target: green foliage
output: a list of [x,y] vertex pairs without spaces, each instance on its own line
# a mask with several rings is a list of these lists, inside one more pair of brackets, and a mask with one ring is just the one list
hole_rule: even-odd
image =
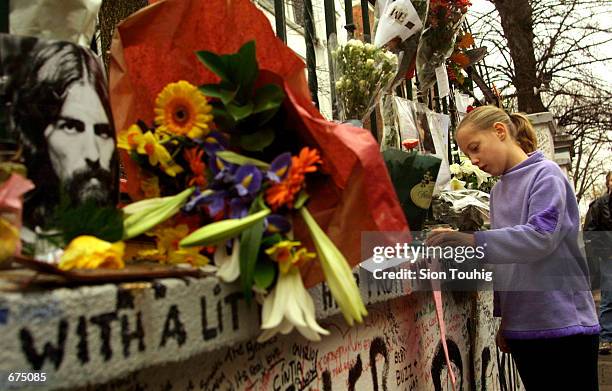
[[275,118],[285,97],[284,93],[280,87],[274,84],[269,84],[254,88],[259,72],[255,49],[255,41],[250,41],[241,47],[236,54],[220,55],[206,51],[200,51],[196,53],[201,62],[221,79],[220,83],[203,85],[198,88],[206,95],[218,99],[212,102],[213,109],[212,113],[218,126],[231,135],[231,143],[247,151],[260,151],[271,144],[275,138],[274,128],[271,123]]
[[[259,251],[264,231],[264,219],[261,219],[242,232],[240,239],[240,260],[239,258],[241,286],[246,300],[249,304],[252,297],[252,288],[258,264]],[[251,215],[259,210],[259,202],[253,202],[250,212]],[[259,275],[260,281],[267,281],[268,277]],[[264,270],[264,274],[268,274]]]
[[62,247],[66,245],[75,238],[82,235],[90,235],[106,241],[113,242],[121,240],[123,236],[123,216],[121,211],[113,207],[101,207],[93,201],[88,201],[82,204],[74,206],[70,204],[67,196],[63,196],[61,202],[55,210],[52,228],[59,231],[59,243]]
[[[254,282],[256,286],[262,289],[267,289],[273,284],[276,278],[278,270],[277,263],[271,260],[265,253],[261,252],[254,271]],[[270,247],[283,240],[283,238],[280,234],[276,233],[275,234],[264,236],[261,242],[260,248],[265,249]]]
[[270,287],[273,283],[276,277],[277,273],[277,268],[274,262],[267,258],[263,258],[257,262],[254,272],[254,282],[256,286],[262,289],[266,289]]
[[259,168],[264,170],[268,170],[270,166],[268,163],[252,158],[241,155],[232,151],[226,151],[220,151],[216,152],[216,156],[224,160],[224,161],[242,166],[242,165],[251,164]]

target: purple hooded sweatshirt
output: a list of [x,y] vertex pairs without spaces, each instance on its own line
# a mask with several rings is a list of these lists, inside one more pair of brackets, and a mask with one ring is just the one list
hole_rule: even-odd
[[490,204],[491,230],[475,233],[476,246],[484,246],[485,262],[494,265],[495,314],[503,319],[503,335],[510,339],[552,338],[580,334],[597,334],[600,330],[588,279],[588,269],[584,254],[578,244],[580,222],[577,202],[571,186],[558,166],[545,158],[539,150],[527,159],[503,174],[492,190]]

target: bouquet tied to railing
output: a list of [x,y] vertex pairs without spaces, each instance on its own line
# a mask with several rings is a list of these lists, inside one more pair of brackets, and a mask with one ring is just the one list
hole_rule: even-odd
[[449,58],[453,52],[455,47],[456,36],[460,29],[462,22],[470,4],[469,0],[432,0],[430,4],[426,27],[422,34],[417,53],[416,64],[416,69],[419,82],[419,91],[425,91],[432,87],[436,80],[436,69],[444,65],[447,58]]
[[[204,10],[196,0],[164,0],[143,9],[120,24],[111,52],[110,84],[114,119],[127,178],[126,188],[133,202],[122,208],[125,241],[143,234],[152,238],[154,245],[136,256],[167,263],[186,263],[198,268],[205,265],[224,282],[238,281],[248,302],[255,298],[262,303],[262,340],[297,328],[306,338],[317,340],[328,332],[315,321],[313,302],[306,288],[325,279],[347,323],[361,322],[366,311],[350,267],[361,260],[357,243],[363,230],[400,231],[408,228],[374,140],[367,130],[326,122],[312,104],[304,75],[304,62],[275,37],[265,16],[249,1],[210,0]],[[97,248],[117,258],[123,251],[120,244],[108,243]],[[374,190],[364,185],[364,176],[376,172]],[[78,257],[79,243],[65,253]],[[238,22],[242,20],[251,20],[248,26]]]
[[330,40],[330,46],[333,68],[334,86],[340,121],[357,120],[363,122],[372,111],[377,103],[382,91],[388,88],[397,71],[397,56],[389,51],[379,48],[372,44],[353,39],[344,44],[337,44],[334,36]]

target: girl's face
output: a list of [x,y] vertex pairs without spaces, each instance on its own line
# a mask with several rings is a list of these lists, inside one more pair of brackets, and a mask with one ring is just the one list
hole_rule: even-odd
[[470,125],[463,126],[455,137],[462,152],[468,156],[472,163],[493,176],[498,176],[506,172],[509,152],[508,141],[510,137],[504,125],[500,123],[496,123],[493,129],[485,130],[477,129]]

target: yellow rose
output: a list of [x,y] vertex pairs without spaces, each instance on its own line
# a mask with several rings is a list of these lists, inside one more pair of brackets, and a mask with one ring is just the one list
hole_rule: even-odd
[[61,257],[59,266],[61,270],[82,269],[87,269],[106,268],[119,269],[124,268],[123,256],[125,248],[125,244],[121,242],[112,243],[104,241],[95,237],[85,235],[73,239],[66,249]]

